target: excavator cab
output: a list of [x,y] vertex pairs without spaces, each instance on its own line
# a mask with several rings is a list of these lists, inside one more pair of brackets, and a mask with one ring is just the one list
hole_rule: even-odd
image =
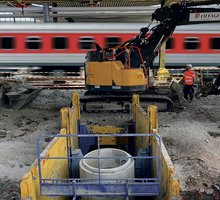
[[[135,46],[125,47],[107,48],[100,50],[95,51],[91,51],[87,53],[87,58],[85,66],[86,82],[86,87],[88,91],[105,92],[119,92],[123,93],[136,92],[144,92],[148,84],[148,78],[146,70],[144,66],[144,62],[139,48]],[[131,59],[132,52],[137,52],[139,56],[142,61],[142,63],[137,67],[132,66]]]

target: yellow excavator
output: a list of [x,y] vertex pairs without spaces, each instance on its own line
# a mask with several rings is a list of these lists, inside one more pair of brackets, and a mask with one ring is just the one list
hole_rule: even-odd
[[155,84],[154,76],[152,76],[153,62],[158,53],[161,46],[170,37],[177,26],[181,25],[214,22],[220,22],[220,9],[198,7],[196,6],[207,5],[215,3],[214,1],[205,1],[207,2],[175,3],[166,7],[156,9],[152,16],[152,21],[157,20],[159,24],[150,29],[150,26],[141,28],[139,34],[134,38],[125,42],[119,46],[112,48],[102,48],[96,43],[96,50],[87,53],[85,66],[86,94],[81,98],[81,102],[84,111],[95,110],[124,110],[129,111],[131,99],[133,93],[141,94],[140,97],[141,102],[147,104],[155,104],[163,111],[171,111],[175,109],[175,105],[179,105],[185,102],[181,94],[181,89],[175,82],[168,80],[168,84]]

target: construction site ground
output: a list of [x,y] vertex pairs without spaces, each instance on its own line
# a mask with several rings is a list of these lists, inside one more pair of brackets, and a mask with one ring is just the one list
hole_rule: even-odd
[[[220,96],[211,95],[200,99],[195,99],[187,108],[181,111],[170,113],[167,112],[159,113],[159,132],[162,137],[169,154],[174,163],[176,171],[179,176],[181,185],[181,193],[184,200],[220,200],[220,102]],[[0,173],[0,200],[13,199],[20,199],[19,188],[19,180],[29,168],[36,157],[35,139],[39,135],[52,132],[57,133],[60,128],[60,121],[59,108],[70,105],[72,90],[43,90],[34,101],[21,110],[13,110],[4,108],[0,108]],[[99,113],[82,114],[81,123],[104,125],[111,125],[124,126],[124,121],[131,120],[131,115],[123,113],[111,114],[107,113],[103,114]],[[83,94],[84,90],[79,90],[80,94]],[[44,141],[46,146],[48,141]]]

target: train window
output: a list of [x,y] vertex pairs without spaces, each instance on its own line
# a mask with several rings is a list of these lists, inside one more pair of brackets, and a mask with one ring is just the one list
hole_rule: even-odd
[[94,48],[94,38],[92,37],[81,37],[79,41],[79,45],[80,49],[90,50]]
[[10,37],[6,36],[8,37],[2,37],[1,40],[1,48],[4,49],[14,49],[15,47],[15,38],[14,37]]
[[68,47],[68,38],[64,37],[54,37],[52,40],[52,45],[53,49],[67,49]]
[[199,38],[195,37],[188,37],[184,39],[184,48],[187,50],[196,50],[200,48],[200,42]]
[[220,48],[220,38],[211,38],[210,41],[210,49],[212,49],[219,50]]
[[26,40],[26,48],[29,49],[40,49],[42,44],[41,39],[41,38],[37,36],[32,36],[34,37],[27,37]]
[[105,44],[106,48],[112,48],[120,44],[121,44],[121,39],[118,37],[107,37],[105,40]]
[[169,50],[174,49],[174,38],[169,38],[166,43],[166,49]]

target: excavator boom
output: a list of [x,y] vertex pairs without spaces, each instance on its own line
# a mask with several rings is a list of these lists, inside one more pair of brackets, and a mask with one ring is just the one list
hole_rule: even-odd
[[[194,5],[199,5],[198,3],[196,4],[183,3],[181,4],[176,3],[162,8],[156,9],[152,16],[152,21],[155,20],[160,22],[159,24],[150,29],[146,27],[140,29],[140,33],[132,42],[132,40],[125,45],[130,46],[128,45],[138,46],[141,50],[142,57],[145,63],[145,68],[151,67],[154,59],[158,54],[158,52],[161,46],[172,34],[177,26],[182,25],[196,24],[203,23],[207,23],[220,22],[220,9],[214,8],[209,8],[197,7]],[[131,67],[138,67],[141,63],[140,55],[139,57],[136,52],[134,52],[131,59]],[[207,2],[206,5],[212,4],[211,2]],[[147,34],[149,36],[146,38]]]
[[[220,21],[220,9],[216,8],[204,7],[196,7],[196,4],[183,3],[181,4],[176,3],[162,8],[159,8],[155,10],[155,11],[152,15],[152,20],[154,20],[158,21],[162,23],[166,21],[171,21],[177,25],[186,25],[202,23],[207,23],[211,22],[211,23]],[[209,5],[210,2],[206,2],[206,5]]]

